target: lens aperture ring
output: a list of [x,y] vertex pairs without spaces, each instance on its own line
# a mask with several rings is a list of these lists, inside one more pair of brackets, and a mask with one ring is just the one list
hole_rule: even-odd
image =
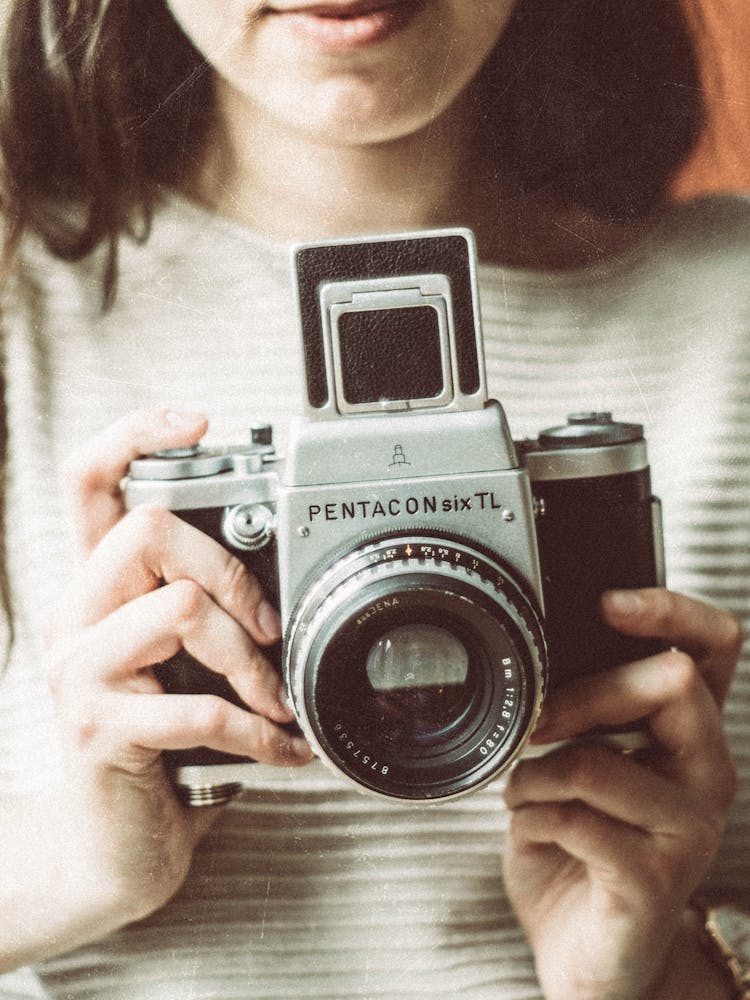
[[[468,541],[432,535],[425,532],[386,536],[363,543],[333,562],[315,581],[292,616],[287,637],[286,673],[297,716],[306,734],[325,762],[371,792],[419,801],[446,798],[473,789],[503,771],[522,749],[539,711],[544,685],[546,656],[538,612],[523,585],[507,566]],[[364,646],[396,626],[408,631],[415,621],[431,628],[445,628],[466,643],[473,656],[472,695],[467,694],[459,721],[428,739],[419,734],[404,738],[387,713],[381,730],[367,716],[376,698],[361,678]]]

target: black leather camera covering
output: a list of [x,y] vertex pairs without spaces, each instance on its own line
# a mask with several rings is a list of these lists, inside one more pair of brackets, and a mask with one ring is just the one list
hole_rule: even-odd
[[[347,243],[304,247],[297,251],[296,260],[307,389],[309,404],[316,409],[329,403],[328,395],[319,289],[321,285],[333,281],[350,281],[437,273],[446,275],[450,280],[458,367],[459,390],[470,396],[480,390],[480,366],[473,306],[469,248],[466,240],[458,234],[410,237],[359,243]],[[397,351],[387,349],[370,359],[371,365],[381,368],[380,374],[371,376],[385,386],[403,384],[402,368],[406,352],[414,349],[410,340]],[[411,390],[395,398],[415,398],[421,394]],[[435,360],[428,365],[434,371]]]
[[437,313],[429,306],[404,308],[356,311],[343,314],[339,320],[339,339],[341,347],[341,364],[345,401],[350,404],[373,403],[382,400],[427,399],[439,396],[444,389]]

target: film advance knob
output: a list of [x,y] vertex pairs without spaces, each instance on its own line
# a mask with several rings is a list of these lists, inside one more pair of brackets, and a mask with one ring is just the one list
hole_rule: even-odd
[[558,449],[600,447],[622,444],[628,444],[643,440],[643,425],[615,421],[610,412],[602,411],[569,414],[566,425],[545,429],[539,435],[539,444],[543,449]]

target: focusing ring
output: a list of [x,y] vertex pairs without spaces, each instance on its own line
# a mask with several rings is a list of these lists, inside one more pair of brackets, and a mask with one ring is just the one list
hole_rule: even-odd
[[[290,619],[285,660],[288,685],[296,713],[305,734],[326,764],[361,787],[377,794],[416,801],[441,799],[469,791],[499,775],[520,754],[540,709],[546,671],[546,655],[539,612],[525,591],[525,582],[496,556],[485,554],[473,542],[424,533],[403,533],[369,540],[337,559],[312,583]],[[432,621],[442,613],[479,651],[479,691],[465,724],[446,736],[445,746],[436,749],[435,740],[424,753],[411,745],[395,747],[364,721],[368,704],[346,709],[338,725],[325,707],[340,686],[356,686],[351,675],[363,672],[362,657],[356,658],[357,644],[404,621],[403,614],[429,614]],[[336,653],[353,661],[341,665],[336,684],[331,679],[329,652],[339,640],[342,629],[351,642],[338,642]],[[385,747],[392,754],[385,771],[374,771],[371,765]],[[369,606],[371,597],[385,594],[391,597]],[[347,739],[341,748],[342,728]]]

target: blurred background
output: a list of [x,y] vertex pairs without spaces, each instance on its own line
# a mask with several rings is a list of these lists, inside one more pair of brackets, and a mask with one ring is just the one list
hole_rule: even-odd
[[709,121],[707,130],[694,157],[677,180],[674,191],[676,197],[682,199],[705,191],[740,190],[750,193],[750,0],[683,0],[698,36],[703,56],[703,70],[709,101]]

